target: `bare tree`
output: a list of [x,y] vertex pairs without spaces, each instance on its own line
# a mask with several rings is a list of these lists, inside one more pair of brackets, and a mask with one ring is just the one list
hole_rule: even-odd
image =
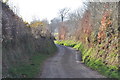
[[62,8],[64,9],[59,10],[60,18],[61,16],[61,21],[63,22],[66,15],[69,11],[71,9],[67,8]]

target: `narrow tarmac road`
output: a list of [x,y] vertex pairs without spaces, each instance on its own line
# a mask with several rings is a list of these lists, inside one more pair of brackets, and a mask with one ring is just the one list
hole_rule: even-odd
[[38,76],[41,78],[105,78],[105,77],[101,75],[97,72],[85,66],[84,64],[76,62],[76,53],[77,51],[69,47],[68,47],[57,45],[58,49],[59,49],[57,54],[53,57],[48,59],[45,63],[43,67],[43,69],[41,75]]

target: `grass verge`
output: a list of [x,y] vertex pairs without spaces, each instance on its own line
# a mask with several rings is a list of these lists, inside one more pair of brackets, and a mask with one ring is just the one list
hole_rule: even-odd
[[54,55],[55,54],[48,54],[50,55],[46,54],[37,54],[33,56],[32,56],[28,64],[27,62],[25,65],[25,63],[18,66],[15,66],[9,69],[9,73],[12,74],[13,77],[18,78],[24,77],[29,78],[33,78],[38,74],[39,74],[40,71],[41,73],[42,66],[45,60]]

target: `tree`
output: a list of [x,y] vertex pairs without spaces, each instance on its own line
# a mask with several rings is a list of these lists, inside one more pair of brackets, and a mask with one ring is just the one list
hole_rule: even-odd
[[67,8],[62,8],[64,9],[59,10],[60,18],[61,16],[61,21],[63,22],[66,15],[69,11],[71,9]]
[[52,19],[49,27],[49,31],[53,34],[58,31],[60,20],[61,19],[55,18],[53,19]]

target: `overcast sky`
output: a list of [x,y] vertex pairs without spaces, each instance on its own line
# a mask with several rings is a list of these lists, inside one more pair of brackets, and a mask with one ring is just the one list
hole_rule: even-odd
[[59,16],[58,15],[58,11],[63,8],[68,7],[66,8],[71,8],[71,10],[77,9],[77,8],[82,6],[82,0],[9,0],[9,4],[13,6],[14,4],[17,8],[18,7],[19,14],[21,15],[23,19],[29,22],[30,20],[31,22],[33,18],[36,17],[40,19],[40,20],[44,19],[48,19],[49,21],[55,17]]

